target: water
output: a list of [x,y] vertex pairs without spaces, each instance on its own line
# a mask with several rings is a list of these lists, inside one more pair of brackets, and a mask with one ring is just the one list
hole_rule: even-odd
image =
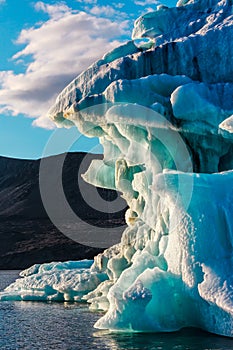
[[[233,350],[233,340],[228,338],[220,337],[196,330],[188,329],[180,332],[169,334],[124,334],[112,333],[105,331],[97,331],[92,327],[100,315],[89,311],[87,307],[83,305],[72,303],[12,302],[0,302],[0,349],[7,350],[25,349],[32,350],[95,350],[95,349],[102,350],[108,349],[115,350],[201,350]],[[0,271],[0,289],[2,289],[17,278],[19,271]]]

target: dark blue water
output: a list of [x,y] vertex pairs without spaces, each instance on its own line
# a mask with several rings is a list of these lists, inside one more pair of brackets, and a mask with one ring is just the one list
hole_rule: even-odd
[[[190,329],[175,333],[169,334],[121,334],[97,331],[93,327],[93,325],[100,315],[89,311],[86,307],[79,304],[59,303],[25,302],[0,302],[0,349],[9,350],[21,349],[36,350],[75,350],[103,350],[107,349],[118,350],[180,350],[233,350],[233,340],[227,338],[214,336],[204,332]],[[0,289],[2,289],[14,280],[18,275],[18,271],[0,271]]]

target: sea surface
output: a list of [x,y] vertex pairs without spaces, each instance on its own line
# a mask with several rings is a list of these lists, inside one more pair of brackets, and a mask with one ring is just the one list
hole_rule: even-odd
[[[170,334],[144,334],[112,333],[105,331],[97,331],[92,327],[101,314],[90,312],[86,306],[78,303],[55,303],[33,302],[0,302],[0,349],[7,350],[25,349],[32,350],[96,350],[94,349],[103,350],[107,349],[116,350],[137,350],[141,349],[148,350],[233,350],[233,340],[228,338],[215,336],[198,330],[188,329],[178,332]],[[19,271],[0,271],[0,289],[3,289],[17,278]]]

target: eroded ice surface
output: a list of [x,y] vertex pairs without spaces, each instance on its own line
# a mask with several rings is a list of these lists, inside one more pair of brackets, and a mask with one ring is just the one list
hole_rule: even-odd
[[98,273],[92,269],[93,261],[91,260],[83,260],[79,261],[58,262],[42,264],[36,264],[20,273],[21,278],[17,279],[15,283],[6,288],[4,292],[1,293],[1,300],[29,300],[52,301],[80,301],[87,291],[91,291],[107,278],[106,273]]
[[176,8],[158,7],[157,11],[139,18],[135,23],[133,39],[148,38],[148,42],[142,46],[129,42],[107,54],[78,77],[60,94],[48,115],[60,126],[76,125],[85,135],[99,137],[104,149],[104,159],[93,161],[83,178],[96,185],[121,191],[129,206],[126,216],[128,227],[124,232],[120,244],[110,248],[96,257],[91,267],[82,262],[74,263],[36,266],[24,273],[25,277],[9,287],[0,295],[1,299],[86,300],[92,309],[101,309],[107,312],[96,324],[96,328],[137,331],[173,331],[188,326],[195,326],[222,335],[233,336],[233,231],[232,224],[233,202],[233,146],[232,125],[233,103],[233,14],[232,1],[196,0],[190,1],[179,1]]

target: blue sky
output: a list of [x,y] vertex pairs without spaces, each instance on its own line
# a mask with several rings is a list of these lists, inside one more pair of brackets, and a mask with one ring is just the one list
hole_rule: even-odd
[[[20,0],[19,4],[14,0],[0,0],[0,25],[1,29],[0,54],[0,155],[19,158],[39,158],[43,155],[60,153],[67,150],[67,146],[57,142],[52,149],[47,150],[46,145],[49,139],[56,133],[61,133],[62,137],[68,137],[75,131],[63,130],[56,130],[52,122],[46,117],[46,113],[60,91],[74,78],[102,55],[121,43],[130,39],[134,19],[142,14],[154,10],[159,3],[154,0],[132,0],[111,2],[104,0],[92,0],[40,1]],[[101,148],[95,147],[98,141],[84,138],[76,131],[76,141],[69,150],[98,152]],[[176,2],[172,0],[166,0],[162,3],[168,6],[174,6]]]

